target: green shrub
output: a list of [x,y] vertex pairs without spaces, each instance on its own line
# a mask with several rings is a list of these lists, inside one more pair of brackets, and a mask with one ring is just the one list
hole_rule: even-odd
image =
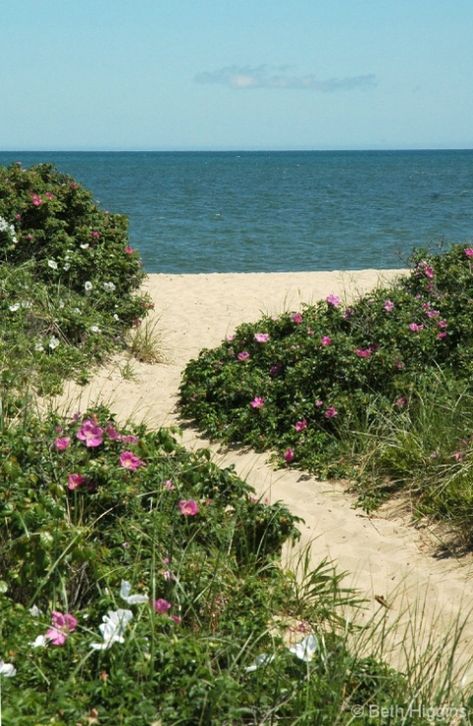
[[[280,568],[279,553],[284,540],[297,538],[296,520],[281,503],[270,505],[254,498],[252,490],[229,469],[221,470],[211,462],[208,450],[188,454],[168,430],[148,431],[144,426],[119,428],[108,410],[101,408],[67,419],[51,415],[39,420],[24,411],[13,420],[4,415],[0,431],[0,658],[17,668],[13,679],[0,675],[4,723],[20,726],[25,723],[69,725],[99,718],[99,723],[144,726],[154,722],[189,724],[205,723],[258,724],[274,719],[311,724],[352,723],[354,707],[367,709],[368,704],[407,704],[426,695],[417,683],[411,695],[405,678],[373,657],[361,657],[347,647],[346,607],[357,602],[354,594],[341,588],[339,576],[324,562],[300,581]],[[127,617],[109,641],[99,629],[107,612],[109,617]],[[291,652],[283,637],[291,630],[300,644]]]
[[64,376],[73,374],[85,381],[92,363],[100,361],[112,350],[125,345],[124,331],[145,314],[150,305],[148,297],[135,293],[145,274],[138,254],[128,245],[126,217],[103,211],[95,204],[90,193],[68,176],[57,172],[52,165],[43,164],[27,170],[16,164],[7,168],[0,167],[0,355],[1,370],[16,374],[19,389],[28,381],[44,391],[58,390]]
[[473,297],[473,248],[456,245],[448,252],[437,256],[418,251],[413,258],[413,272],[391,286],[368,293],[347,307],[334,294],[314,305],[273,318],[265,316],[255,324],[244,324],[216,349],[202,351],[198,359],[190,362],[185,371],[180,391],[183,415],[196,420],[200,428],[212,437],[251,445],[258,449],[274,449],[278,463],[296,466],[324,476],[353,475],[353,455],[361,439],[360,432],[371,430],[375,423],[389,416],[400,419],[413,400],[420,379],[432,381],[439,370],[469,385],[473,372],[473,329],[470,322]]

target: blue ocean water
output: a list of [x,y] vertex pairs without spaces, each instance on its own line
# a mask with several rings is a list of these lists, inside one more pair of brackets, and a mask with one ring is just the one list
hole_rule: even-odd
[[218,152],[0,152],[0,165],[20,161],[25,166],[48,160],[89,187],[104,208],[129,216],[131,243],[141,251],[147,271],[176,273],[320,270],[402,267],[414,247],[437,248],[440,242],[471,242],[473,235],[473,150],[457,151]]

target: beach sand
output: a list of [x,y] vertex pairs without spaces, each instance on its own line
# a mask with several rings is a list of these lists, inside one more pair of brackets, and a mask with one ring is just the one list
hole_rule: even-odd
[[[223,466],[234,464],[239,475],[247,479],[260,495],[268,496],[271,501],[283,500],[294,514],[304,518],[301,541],[296,551],[286,551],[287,561],[292,561],[306,547],[310,548],[311,563],[315,566],[325,557],[333,560],[339,570],[348,572],[343,584],[357,588],[369,604],[360,617],[363,623],[377,613],[386,612],[389,622],[400,621],[398,640],[402,640],[403,626],[412,628],[407,637],[418,647],[432,636],[442,637],[459,614],[465,616],[473,604],[473,581],[470,576],[472,559],[436,558],[433,535],[428,528],[413,528],[406,513],[392,512],[368,516],[354,505],[354,499],[340,483],[319,481],[294,469],[274,470],[268,465],[266,455],[250,451],[226,450],[212,444],[215,461]],[[202,348],[215,346],[241,322],[258,320],[262,313],[277,314],[285,310],[298,310],[303,302],[310,303],[333,292],[348,299],[398,275],[398,271],[363,270],[354,272],[272,273],[177,275],[152,274],[148,277],[144,287],[151,294],[155,307],[152,317],[156,322],[164,362],[151,365],[130,361],[135,374],[132,380],[125,380],[121,372],[128,359],[120,357],[98,372],[86,388],[71,383],[56,404],[62,410],[83,410],[91,403],[106,402],[122,421],[131,418],[155,426],[179,424],[176,403],[181,373],[188,360],[197,355]],[[183,443],[190,448],[210,445],[193,429],[185,426],[182,437]],[[473,621],[470,617],[460,641],[467,651],[473,635]],[[389,610],[379,603],[380,596],[389,604]],[[418,624],[423,613],[423,633]]]

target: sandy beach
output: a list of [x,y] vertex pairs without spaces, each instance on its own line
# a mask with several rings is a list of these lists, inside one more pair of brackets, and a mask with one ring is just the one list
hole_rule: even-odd
[[[354,499],[339,482],[322,482],[293,469],[274,470],[267,464],[267,456],[250,451],[224,450],[212,444],[216,461],[222,465],[235,465],[238,474],[247,479],[260,495],[286,502],[293,513],[303,518],[302,537],[298,549],[310,547],[312,564],[316,565],[323,558],[333,559],[339,570],[348,572],[344,584],[356,587],[369,603],[363,615],[365,621],[378,611],[385,611],[379,597],[387,603],[389,619],[408,623],[416,609],[423,612],[425,636],[416,631],[412,637],[421,640],[433,632],[440,637],[460,612],[465,616],[473,601],[473,581],[470,576],[471,559],[435,558],[435,534],[428,528],[413,528],[407,512],[396,512],[394,507],[370,517],[354,506]],[[272,273],[180,275],[151,274],[144,283],[156,306],[152,318],[159,333],[163,362],[151,365],[130,361],[135,376],[126,380],[121,373],[128,358],[120,357],[98,372],[85,388],[69,383],[63,396],[54,403],[63,410],[84,410],[87,404],[106,402],[121,420],[144,421],[153,427],[180,424],[176,404],[181,372],[189,359],[196,356],[202,348],[215,346],[241,322],[258,320],[262,313],[277,314],[285,310],[298,310],[303,302],[310,303],[333,292],[348,300],[382,282],[392,280],[400,271],[364,270],[353,272]],[[197,447],[210,445],[196,430],[185,426],[181,437],[186,446]],[[472,619],[465,627],[461,643],[466,647],[473,636]],[[288,552],[287,557],[294,558],[295,553]]]

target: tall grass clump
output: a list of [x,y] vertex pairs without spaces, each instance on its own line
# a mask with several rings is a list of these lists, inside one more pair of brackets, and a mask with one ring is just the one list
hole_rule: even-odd
[[[352,476],[358,457],[366,448],[361,434],[376,431],[389,419],[400,432],[407,418],[422,415],[430,421],[430,402],[434,403],[429,391],[440,372],[450,387],[455,385],[470,395],[473,369],[473,329],[470,322],[473,297],[473,248],[456,244],[448,252],[436,255],[421,251],[414,253],[412,272],[388,287],[374,290],[347,306],[334,293],[316,304],[273,318],[266,316],[254,324],[243,324],[216,349],[204,351],[186,367],[181,387],[182,415],[196,420],[200,428],[210,436],[253,446],[258,449],[273,449],[278,463],[306,469],[321,476]],[[465,443],[461,444],[462,462],[469,461],[469,437],[473,432],[464,430]],[[408,456],[408,447],[400,437],[398,450]],[[449,438],[456,440],[459,426],[455,426]],[[404,459],[404,469],[411,471],[410,464]],[[441,407],[436,406],[437,415],[442,418]],[[441,515],[439,506],[431,509]]]
[[118,426],[109,410],[100,408],[65,418],[52,414],[38,418],[24,410],[2,416],[0,433],[0,683],[4,723],[13,726],[29,723],[62,726],[79,723],[139,726],[154,724],[252,724],[275,723],[328,724],[370,723],[372,709],[394,709],[401,714],[383,722],[400,724],[415,704],[409,724],[426,723],[422,707],[469,708],[452,677],[439,688],[385,664],[380,643],[371,643],[365,627],[363,649],[353,626],[348,626],[347,609],[360,603],[355,594],[342,588],[341,579],[326,562],[299,579],[281,568],[279,556],[284,541],[298,538],[297,521],[281,503],[269,504],[255,498],[251,488],[230,469],[218,469],[206,450],[188,454],[168,430],[150,431],[143,426]]
[[101,361],[112,351],[125,346],[125,331],[136,321],[143,317],[150,305],[147,297],[136,292],[144,276],[139,254],[128,244],[127,220],[124,216],[110,213],[99,208],[88,191],[70,177],[59,172],[48,163],[25,169],[18,163],[8,167],[0,167],[0,366],[3,387],[11,388],[13,380],[20,391],[28,384],[43,393],[58,391],[65,376],[73,376],[82,381],[87,379],[94,364]]

